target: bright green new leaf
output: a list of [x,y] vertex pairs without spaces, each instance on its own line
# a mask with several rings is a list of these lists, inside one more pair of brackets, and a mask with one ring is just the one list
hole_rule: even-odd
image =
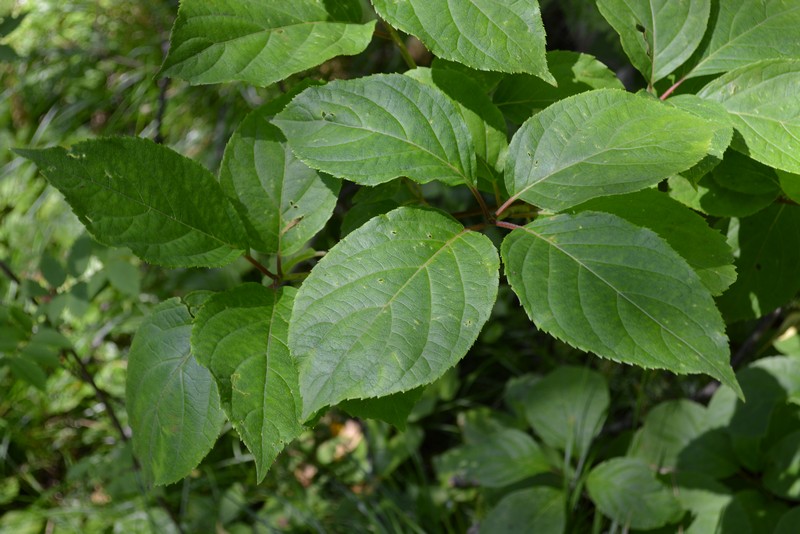
[[232,424],[255,458],[258,481],[262,480],[271,465],[286,443],[297,437],[304,428],[299,422],[300,402],[296,365],[289,352],[287,341],[290,314],[296,289],[288,287],[276,291],[259,284],[247,283],[209,298],[196,315],[192,332],[192,350],[199,362],[210,370],[219,387],[222,405]]
[[612,214],[622,218],[635,225],[647,228],[653,231],[666,241],[695,270],[704,286],[714,295],[719,295],[733,283],[736,278],[733,254],[722,233],[709,227],[706,220],[663,193],[653,189],[648,189],[630,194],[596,198],[576,207],[574,211],[598,211]]
[[422,184],[437,179],[449,185],[467,184],[474,187],[477,173],[474,144],[468,128],[455,104],[437,88],[428,86],[403,74],[372,75],[358,80],[335,81],[323,86],[306,89],[287,106],[273,121],[284,133],[295,154],[309,166],[364,185],[376,185],[403,175]]
[[289,346],[299,365],[304,420],[323,407],[348,399],[379,397],[408,390],[433,382],[459,361],[475,341],[493,306],[497,292],[499,263],[496,250],[488,237],[465,229],[452,218],[432,210],[412,208],[399,208],[385,215],[376,217],[344,238],[316,265],[298,293],[289,329]]
[[[800,174],[800,60],[772,60],[754,63],[728,73],[709,83],[698,93],[700,97],[721,103],[732,116],[733,124],[741,138],[734,138],[732,147],[769,166]],[[800,4],[796,9],[800,19]]]
[[663,104],[622,91],[607,89],[587,92],[560,101],[527,120],[512,139],[506,164],[505,179],[511,201],[518,198],[543,208],[559,211],[596,197],[636,191],[657,183],[668,176],[690,168],[708,153],[714,132],[711,123],[696,116]]
[[729,350],[722,320],[709,292],[689,265],[656,234],[610,214],[591,212],[582,212],[576,215],[562,215],[540,219],[509,234],[503,242],[502,252],[508,280],[533,322],[542,330],[582,350],[593,352],[599,356],[648,368],[668,369],[676,373],[705,373],[740,391],[729,362]]
[[73,146],[70,151],[60,148],[16,151],[37,164],[50,183],[58,189],[95,239],[110,246],[126,246],[145,261],[169,267],[220,266],[229,263],[241,255],[247,248],[246,232],[233,206],[224,195],[213,175],[199,164],[167,148],[144,139],[119,137],[86,141]]
[[525,531],[540,534],[563,534],[566,526],[566,498],[563,491],[545,486],[539,486],[515,491],[503,497],[480,523],[480,534],[493,534]]
[[557,369],[528,388],[523,399],[526,418],[539,437],[547,444],[566,452],[572,457],[582,459],[586,454],[592,441],[599,433],[605,420],[610,400],[608,385],[602,375],[587,368],[565,366]]
[[545,108],[563,98],[594,89],[612,88],[624,89],[623,85],[614,72],[593,56],[570,51],[556,50],[547,52],[547,59],[550,70],[559,85],[554,86],[531,75],[523,74],[515,74],[504,77],[493,94],[493,100],[497,107],[512,121],[520,125],[534,113]]
[[330,9],[321,0],[293,0],[289,2],[254,0],[182,0],[177,19],[172,31],[170,50],[161,71],[161,75],[181,78],[197,84],[243,81],[256,86],[266,86],[299,72],[309,69],[339,55],[354,55],[364,50],[371,40],[375,22],[359,24],[346,9]]
[[134,338],[128,357],[126,392],[126,405],[133,434],[133,447],[149,483],[168,484],[184,478],[212,448],[220,432],[224,418],[217,387],[209,371],[197,363],[191,352],[190,342],[192,318],[187,307],[174,297],[158,305],[142,323]]
[[519,430],[510,428],[503,428],[481,436],[480,442],[467,444],[450,450],[437,459],[437,471],[453,470],[463,478],[474,481],[483,486],[494,488],[504,487],[550,470],[550,465],[546,455],[537,442],[528,434]]
[[661,527],[679,520],[683,514],[680,504],[670,490],[655,478],[655,474],[642,460],[623,457],[609,460],[598,465],[589,474],[586,484],[589,495],[601,512],[626,528],[648,530]]
[[600,11],[620,36],[623,48],[633,64],[651,84],[665,77],[686,61],[698,47],[705,33],[710,11],[711,0],[598,0],[597,4]]
[[750,217],[739,220],[737,225],[732,221],[729,230],[729,241],[737,253],[736,265],[739,279],[719,299],[720,307],[728,320],[754,319],[762,316],[792,299],[800,288],[800,277],[785,275],[800,271],[800,247],[794,246],[800,239],[800,208],[778,203]]
[[252,247],[264,253],[288,255],[297,251],[323,227],[330,217],[336,204],[341,181],[322,175],[295,158],[280,130],[270,122],[274,106],[268,103],[247,116],[228,142],[220,169],[220,186],[237,208],[247,229]]
[[491,0],[372,0],[373,5],[380,16],[391,25],[417,37],[435,54],[442,58],[459,62],[475,69],[506,72],[524,72],[535,75],[551,83],[556,82],[548,71],[545,55],[545,33],[537,0],[502,2]]
[[729,71],[761,60],[781,58],[800,58],[800,39],[794,38],[800,25],[800,4],[795,0],[719,0],[712,3],[712,10],[709,22],[710,32],[699,49],[695,64],[686,77],[704,76]]

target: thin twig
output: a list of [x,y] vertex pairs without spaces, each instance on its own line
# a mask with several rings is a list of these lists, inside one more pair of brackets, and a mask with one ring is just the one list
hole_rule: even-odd
[[496,221],[495,224],[498,227],[514,230],[523,228],[522,226],[504,221]]
[[385,24],[385,28],[386,27],[392,39],[398,47],[401,55],[407,65],[410,69],[415,69],[417,65],[413,58],[410,54],[407,48],[405,43],[400,36],[396,30],[389,24]]
[[271,279],[276,282],[280,282],[281,281],[280,277],[271,272],[263,265],[250,255],[247,254],[243,257],[249,262],[257,269],[263,274],[267,276]]

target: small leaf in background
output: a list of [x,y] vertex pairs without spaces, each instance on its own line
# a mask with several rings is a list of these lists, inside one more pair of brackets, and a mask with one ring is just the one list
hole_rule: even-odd
[[786,197],[797,203],[800,203],[800,175],[786,172],[780,170],[776,170],[781,188]]
[[623,85],[614,72],[592,55],[569,51],[555,50],[547,52],[547,61],[551,72],[559,85],[554,86],[534,76],[525,74],[514,74],[505,76],[500,82],[492,97],[495,104],[509,120],[517,124],[521,124],[535,113],[564,98],[594,89],[624,89]]
[[767,493],[759,491],[755,489],[745,489],[736,493],[733,501],[740,506],[745,512],[747,522],[751,528],[752,534],[769,533],[773,533],[782,517],[788,512],[789,508],[785,503],[770,497]]
[[132,264],[130,259],[123,256],[113,256],[104,265],[109,282],[122,293],[131,297],[138,298],[141,288],[141,274],[137,265]]
[[567,522],[565,509],[566,505],[566,497],[563,491],[549,487],[533,487],[512,492],[501,499],[490,511],[480,524],[480,534],[487,534],[511,533],[523,530],[540,534],[563,534]]
[[669,179],[670,195],[676,200],[698,211],[720,217],[743,217],[754,214],[772,204],[780,191],[777,177],[773,169],[755,161],[733,150],[727,150],[723,160],[695,183],[680,176],[674,176]]
[[66,281],[67,273],[63,265],[48,252],[44,252],[41,258],[39,268],[44,278],[51,288],[58,288]]
[[649,189],[629,194],[597,198],[575,207],[574,211],[596,211],[608,213],[618,216],[637,226],[648,228],[665,240],[695,270],[704,286],[714,295],[722,294],[736,279],[736,271],[733,265],[734,258],[731,249],[720,232],[710,227],[704,219],[665,194],[652,189]]
[[596,466],[589,474],[586,484],[589,495],[601,512],[626,528],[648,530],[662,527],[680,520],[684,512],[679,502],[668,488],[656,479],[654,472],[642,460],[622,457],[606,461]]
[[287,341],[289,319],[296,290],[288,287],[276,291],[259,284],[247,283],[225,292],[218,293],[207,299],[195,317],[191,340],[192,350],[198,361],[212,372],[219,388],[222,405],[231,422],[256,460],[257,479],[261,481],[285,444],[297,437],[304,429],[298,420],[301,404],[295,363],[288,350]]
[[695,182],[716,167],[722,160],[733,138],[733,125],[732,120],[726,109],[717,102],[703,99],[695,95],[689,94],[670,97],[666,103],[710,122],[714,131],[708,155],[690,169],[683,171],[681,175]]
[[138,256],[149,262],[169,267],[220,266],[231,262],[244,252],[247,242],[245,230],[234,208],[223,194],[214,176],[200,165],[167,148],[141,138],[120,137],[85,141],[73,146],[70,151],[59,148],[36,150],[16,150],[21,155],[36,163],[49,182],[63,194],[75,213],[97,240],[111,246],[127,246]]
[[410,0],[399,2],[392,0],[371,0],[376,12],[392,26],[417,37],[437,56],[464,64],[475,69],[506,72],[524,72],[538,76],[547,82],[556,83],[548,70],[545,55],[545,33],[537,0],[529,0],[525,2],[498,2],[494,0]]
[[795,35],[800,23],[800,7],[795,0],[777,0],[745,1],[725,0],[714,3],[709,24],[710,30],[692,62],[694,66],[686,77],[695,77],[721,73],[751,64],[760,60],[780,58],[800,58],[800,40],[786,37]]
[[[702,98],[720,102],[731,115],[735,129],[739,135],[734,137],[732,147],[766,165],[794,173],[800,173],[800,60],[787,60],[757,62],[727,73],[706,85],[697,95]],[[800,6],[796,6],[797,15],[800,20]]]
[[727,320],[732,321],[758,318],[791,300],[800,288],[800,277],[785,275],[800,271],[800,248],[792,245],[800,240],[800,207],[777,203],[752,216],[730,222],[728,239],[736,255],[737,281],[717,300]]
[[354,15],[360,12],[357,0],[344,0],[346,5],[330,10],[325,3],[315,0],[292,0],[290,9],[276,2],[255,2],[251,0],[182,0],[178,16],[172,31],[170,50],[161,71],[161,75],[182,78],[193,84],[205,84],[238,81],[243,81],[256,86],[267,86],[291,75],[314,67],[338,55],[353,55],[362,52],[371,40],[375,25],[374,21],[363,24],[354,23]]
[[636,191],[656,184],[663,179],[692,167],[708,153],[714,132],[710,122],[688,113],[620,90],[602,89],[583,93],[560,101],[527,120],[512,138],[506,163],[505,181],[512,200],[518,198],[540,207],[557,211],[565,209],[595,197]]
[[68,254],[66,267],[69,274],[74,277],[80,277],[86,271],[92,254],[93,246],[93,241],[90,236],[83,234],[75,240]]
[[545,454],[537,442],[528,434],[519,430],[508,428],[502,428],[487,434],[478,442],[451,449],[434,460],[438,472],[453,472],[457,476],[471,483],[492,488],[499,488],[510,485],[550,470],[550,465]]
[[27,382],[43,392],[46,390],[46,383],[47,377],[42,369],[38,364],[23,356],[11,356],[0,359],[0,363],[8,365],[14,375],[19,379]]
[[783,515],[777,525],[773,533],[774,534],[796,534],[797,525],[800,524],[800,507],[794,507]]
[[330,217],[336,204],[341,182],[331,177],[320,174],[297,159],[289,148],[281,131],[269,122],[277,106],[272,101],[250,113],[239,126],[227,144],[220,170],[220,184],[224,193],[231,199],[239,211],[249,234],[251,246],[263,253],[288,255],[296,252],[323,227]]
[[678,472],[670,477],[674,493],[683,508],[689,512],[692,517],[691,522],[686,529],[682,531],[686,534],[705,534],[712,532],[739,534],[752,534],[746,514],[740,504],[734,500],[731,490],[724,485],[701,473],[689,472]]
[[602,14],[620,36],[623,49],[637,70],[652,84],[668,75],[685,62],[699,46],[704,35],[709,18],[711,0],[691,0],[685,1],[663,0],[598,0],[597,5]]
[[800,430],[786,436],[771,447],[766,456],[767,465],[764,474],[764,486],[778,497],[795,501],[800,501]]
[[372,187],[360,189],[352,198],[352,206],[344,215],[341,227],[341,236],[344,237],[374,217],[387,213],[401,206],[422,205],[422,198],[418,190],[405,179],[398,179]]
[[503,242],[502,251],[507,278],[529,316],[538,328],[571,345],[599,356],[648,368],[667,369],[676,373],[705,373],[738,390],[738,385],[729,362],[729,352],[724,324],[709,292],[688,264],[652,231],[637,227],[614,215],[591,212],[582,212],[576,215],[561,215],[540,219],[509,234]]
[[485,236],[467,230],[452,218],[431,209],[399,208],[387,214],[376,217],[340,241],[314,268],[301,287],[296,300],[289,331],[289,346],[299,365],[304,420],[323,407],[349,399],[378,397],[409,390],[433,382],[459,361],[473,344],[492,309],[497,291],[499,263],[494,245]]
[[210,372],[196,361],[191,352],[190,340],[192,327],[192,318],[186,306],[174,297],[159,304],[143,322],[134,337],[128,357],[126,392],[126,405],[133,434],[133,449],[142,466],[147,482],[159,485],[172,483],[188,475],[211,449],[216,441],[224,421],[217,387]]
[[536,433],[546,444],[567,452],[570,456],[580,459],[584,458],[594,438],[599,434],[605,420],[610,401],[608,386],[603,375],[586,368],[566,366],[557,369],[529,387],[520,401],[524,402],[526,418]]
[[438,180],[450,185],[466,184],[474,187],[477,172],[474,145],[467,126],[454,103],[437,88],[427,86],[403,74],[372,75],[358,80],[337,80],[324,86],[305,89],[273,121],[283,132],[296,156],[312,167],[363,185],[376,185],[404,175],[420,183]]
[[389,423],[403,432],[406,428],[407,419],[424,392],[424,386],[408,391],[371,399],[346,400],[340,403],[338,407],[352,416],[364,419],[377,419]]

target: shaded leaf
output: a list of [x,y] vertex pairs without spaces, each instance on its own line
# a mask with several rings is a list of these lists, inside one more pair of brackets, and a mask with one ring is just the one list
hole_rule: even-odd
[[170,267],[221,266],[241,256],[246,247],[245,230],[233,207],[223,194],[213,175],[200,165],[167,148],[144,139],[120,137],[86,141],[73,146],[70,151],[59,148],[36,150],[16,150],[21,155],[36,163],[49,182],[59,190],[95,239],[110,246],[127,246],[138,256],[149,262]]
[[620,36],[623,48],[633,64],[651,84],[665,77],[686,61],[698,47],[705,33],[710,11],[711,0],[691,0],[685,1],[663,0],[598,0],[597,4],[600,11]]
[[474,342],[491,311],[496,295],[498,280],[498,260],[495,248],[485,236],[466,230],[458,222],[436,211],[412,208],[400,208],[375,218],[343,239],[316,265],[298,293],[289,330],[289,345],[299,364],[304,419],[323,407],[348,399],[379,397],[412,389],[434,381],[461,359]]
[[537,0],[529,0],[525,2],[499,2],[492,0],[408,0],[401,2],[393,0],[371,0],[379,15],[391,25],[419,38],[433,53],[442,58],[459,62],[475,69],[506,72],[525,72],[536,75],[549,82],[555,81],[548,71],[545,55],[545,33]]
[[632,192],[655,184],[668,176],[690,168],[708,153],[714,130],[709,122],[689,113],[622,91],[606,89],[583,93],[563,100],[530,118],[515,134],[510,145],[505,174],[506,185],[512,199],[518,198],[543,208],[559,211],[595,197]]
[[[364,50],[370,42],[375,23],[352,24],[352,14],[346,9],[329,9],[326,2],[315,0],[294,0],[289,4],[251,0],[182,0],[177,18],[172,31],[170,50],[161,71],[161,75],[182,78],[194,84],[202,84],[241,81],[258,86],[266,86],[299,72],[309,69],[339,55],[354,55]],[[358,3],[350,0],[347,4]]]
[[437,179],[449,185],[467,184],[474,187],[476,178],[475,150],[469,130],[456,106],[440,91],[403,75],[392,74],[371,76],[355,80],[335,81],[323,86],[306,89],[287,106],[273,121],[284,133],[296,156],[312,167],[364,185],[376,185],[404,175],[422,184]]
[[192,331],[192,349],[198,361],[210,370],[218,385],[222,405],[232,424],[255,458],[258,481],[262,480],[273,462],[286,443],[297,437],[304,428],[299,422],[300,405],[299,390],[296,366],[287,346],[289,320],[296,290],[288,286],[276,291],[254,283],[248,283],[209,297],[197,313]]
[[726,109],[717,102],[703,99],[693,94],[685,94],[671,97],[666,102],[671,105],[709,121],[714,129],[714,133],[709,150],[708,155],[690,169],[683,171],[681,175],[695,182],[714,168],[722,161],[727,149],[733,139],[733,125],[732,120]]
[[773,445],[766,455],[767,465],[764,475],[764,484],[767,489],[779,497],[800,502],[800,430],[785,437]]
[[403,432],[406,428],[407,419],[424,392],[425,387],[419,387],[406,392],[401,392],[382,397],[367,399],[347,400],[340,403],[338,407],[354,417],[365,419],[377,419],[389,423]]
[[509,234],[502,244],[502,254],[508,279],[529,316],[540,329],[574,346],[607,358],[648,368],[668,369],[676,373],[706,373],[739,390],[729,362],[729,351],[722,320],[710,294],[687,263],[652,231],[637,227],[614,215],[592,212],[582,212],[576,215],[561,215],[540,219]]
[[485,534],[508,533],[524,530],[541,534],[562,534],[566,526],[566,498],[563,491],[548,487],[534,487],[526,489],[515,491],[503,497],[480,524],[480,532]]
[[148,483],[169,484],[186,476],[212,448],[220,432],[225,417],[220,406],[218,389],[209,371],[197,363],[191,352],[190,342],[192,318],[186,306],[174,297],[159,304],[143,322],[135,335],[128,357],[126,392],[126,405],[133,434],[133,449],[141,464]]

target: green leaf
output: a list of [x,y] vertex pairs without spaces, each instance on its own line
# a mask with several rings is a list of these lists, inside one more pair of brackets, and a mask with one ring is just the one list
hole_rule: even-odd
[[779,497],[791,500],[800,501],[800,430],[786,436],[774,445],[767,453],[767,465],[764,475],[764,484],[767,489]]
[[525,406],[525,415],[531,426],[540,438],[549,445],[566,452],[571,456],[580,459],[584,458],[593,440],[599,433],[605,420],[610,400],[607,382],[602,375],[587,368],[564,366],[554,371],[528,388],[522,401]]
[[44,252],[41,258],[39,268],[43,276],[51,288],[58,288],[66,281],[67,273],[63,265],[48,252]]
[[623,84],[609,68],[593,56],[576,52],[556,50],[547,52],[547,60],[550,70],[558,85],[554,86],[533,76],[525,74],[508,75],[500,82],[492,97],[495,104],[505,115],[510,120],[518,124],[522,123],[534,113],[564,98],[594,89],[624,89]]
[[798,524],[800,524],[800,507],[794,507],[782,516],[773,534],[794,534]]
[[197,363],[191,352],[190,342],[192,318],[186,306],[174,298],[159,304],[143,322],[135,336],[129,352],[126,391],[126,405],[133,434],[133,449],[142,465],[148,483],[169,484],[186,476],[212,448],[219,434],[224,418],[220,405],[217,387],[209,371]]
[[191,336],[192,350],[199,362],[211,371],[219,388],[222,406],[235,429],[255,458],[258,482],[262,480],[284,445],[298,436],[304,430],[299,420],[301,406],[296,366],[287,346],[289,319],[296,290],[288,287],[276,291],[254,283],[247,283],[228,291],[213,295],[203,304],[195,318]]
[[508,147],[506,124],[503,115],[477,83],[462,73],[444,68],[419,68],[406,72],[405,74],[425,84],[437,87],[456,104],[470,132],[476,152],[479,176],[494,181],[496,175],[502,173],[505,155]]
[[573,211],[598,211],[612,214],[622,218],[635,225],[647,228],[653,231],[668,243],[670,247],[686,260],[698,275],[704,286],[714,295],[719,295],[733,283],[736,278],[736,271],[733,265],[733,253],[720,232],[709,227],[704,219],[657,190],[648,189],[631,194],[597,198],[575,207]]
[[676,373],[705,373],[740,391],[729,362],[729,351],[722,320],[710,294],[687,263],[652,231],[637,227],[614,215],[583,211],[576,215],[561,215],[540,219],[510,233],[503,242],[502,249],[507,278],[532,321],[542,330],[582,350],[593,352],[599,356],[648,368],[667,369]]
[[710,123],[686,112],[622,91],[605,89],[587,92],[560,101],[527,120],[512,139],[506,164],[505,181],[512,200],[518,198],[543,208],[559,211],[598,196],[627,193],[648,187],[671,175],[690,168],[708,153],[714,132]]
[[338,407],[354,417],[365,419],[377,419],[387,422],[402,431],[406,430],[406,423],[409,416],[424,392],[425,387],[419,387],[406,392],[401,392],[378,398],[342,401]]
[[654,473],[643,461],[632,458],[616,458],[599,464],[591,471],[586,482],[589,495],[601,512],[626,528],[646,530],[658,528],[677,521],[684,514],[680,504],[669,489],[656,479]]
[[[674,176],[669,178],[669,195],[679,202],[699,212],[718,217],[745,217],[755,214],[772,204],[777,196],[777,188],[770,193],[756,194],[739,192],[728,188],[725,177],[729,171],[737,172],[735,166],[723,160],[722,168],[716,168],[710,173],[704,176],[695,184],[681,176]],[[749,163],[742,168],[740,176],[760,181],[766,176]],[[752,159],[748,161],[754,163]]]
[[496,250],[487,237],[465,229],[458,222],[436,211],[414,208],[400,208],[372,220],[344,238],[316,265],[298,293],[289,330],[289,346],[299,365],[304,420],[323,407],[348,399],[379,397],[408,390],[433,382],[459,361],[475,341],[493,306],[497,292],[499,263]]
[[362,52],[370,42],[375,23],[353,24],[345,9],[330,9],[320,0],[294,0],[289,4],[251,0],[182,0],[177,19],[172,31],[170,50],[160,74],[165,76],[182,78],[194,84],[202,84],[241,81],[258,86],[266,86],[299,72],[309,69],[339,55],[353,55]]
[[529,0],[525,2],[498,2],[494,0],[408,0],[400,2],[393,0],[371,0],[377,13],[392,26],[417,37],[437,56],[464,64],[475,69],[506,72],[524,72],[538,76],[548,82],[556,83],[548,71],[545,55],[545,33],[537,0]]
[[797,203],[800,203],[800,175],[786,172],[780,170],[776,170],[781,188],[786,197]]
[[306,89],[287,106],[273,121],[284,133],[295,154],[309,166],[364,185],[376,185],[403,175],[422,184],[437,179],[449,185],[467,184],[474,187],[476,176],[475,150],[469,130],[457,108],[448,97],[436,88],[425,85],[403,74],[372,75],[358,80],[335,81],[323,86]]
[[681,175],[695,182],[713,169],[722,161],[726,151],[733,138],[733,125],[732,120],[726,109],[717,102],[702,99],[696,95],[686,94],[668,98],[667,103],[709,121],[714,129],[714,133],[708,155],[690,169],[683,171]]
[[685,510],[691,513],[692,519],[690,525],[683,531],[687,534],[706,534],[710,532],[732,534],[752,534],[746,514],[739,504],[733,500],[733,495],[730,489],[704,474],[692,472],[678,472],[670,477],[672,481],[674,494]]
[[106,273],[111,284],[122,293],[131,297],[138,298],[141,288],[141,275],[137,266],[125,259],[121,258],[113,258],[105,264]]
[[720,0],[712,3],[712,10],[709,23],[710,31],[700,48],[695,64],[686,77],[704,76],[733,70],[758,61],[767,59],[800,57],[800,40],[792,38],[800,25],[800,7],[795,0],[774,0],[744,1]]
[[27,382],[43,392],[46,391],[46,385],[47,377],[41,367],[36,363],[30,359],[23,356],[12,356],[0,360],[0,362],[7,364],[16,378]]
[[95,239],[109,246],[126,246],[145,261],[169,267],[219,266],[229,263],[241,255],[246,248],[245,230],[233,207],[223,194],[213,175],[200,165],[166,148],[144,139],[123,137],[86,141],[76,145],[69,151],[59,148],[36,150],[17,150],[18,154],[35,162],[49,182],[59,190]]
[[486,487],[498,488],[510,485],[535,475],[549,471],[550,467],[546,455],[531,436],[519,430],[508,428],[502,428],[482,437],[481,442],[466,445],[452,449],[437,459],[437,471],[453,470],[462,477]]
[[620,36],[622,47],[633,64],[651,84],[665,77],[686,61],[699,46],[705,33],[710,11],[711,0],[691,0],[685,1],[663,0],[598,0],[597,5],[602,14]]
[[786,274],[800,271],[800,247],[794,246],[800,239],[800,208],[780,203],[770,207],[752,216],[739,220],[737,225],[733,220],[729,229],[729,240],[737,254],[736,264],[738,279],[719,300],[720,308],[729,321],[758,318],[791,300],[800,288],[800,278]]
[[[793,173],[800,173],[800,60],[772,60],[751,64],[728,73],[712,81],[698,93],[700,97],[721,103],[731,114],[734,126],[739,136],[734,138],[733,147],[761,163]],[[796,8],[800,19],[800,7]]]
[[224,193],[232,200],[243,220],[253,247],[264,253],[288,255],[297,251],[323,227],[330,217],[336,204],[341,181],[322,175],[295,158],[279,129],[270,122],[275,104],[269,103],[248,115],[234,133],[227,145],[220,170],[220,184]]
[[501,499],[480,524],[480,532],[486,534],[508,533],[520,531],[520,527],[529,532],[534,532],[538,534],[563,534],[566,524],[566,497],[562,491],[548,487],[534,487],[510,493]]

